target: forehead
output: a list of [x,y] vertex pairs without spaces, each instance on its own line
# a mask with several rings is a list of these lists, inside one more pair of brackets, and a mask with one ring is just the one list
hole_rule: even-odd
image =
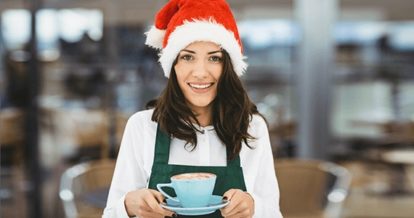
[[221,47],[217,44],[213,42],[203,41],[196,41],[198,42],[194,42],[185,47],[184,49],[195,51],[208,51],[206,52],[221,50]]

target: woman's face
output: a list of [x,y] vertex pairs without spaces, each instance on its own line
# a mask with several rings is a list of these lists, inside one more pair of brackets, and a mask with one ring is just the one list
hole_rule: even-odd
[[190,108],[195,112],[200,112],[205,109],[211,109],[211,104],[217,94],[217,84],[223,70],[223,55],[221,49],[217,44],[210,42],[194,42],[182,50],[179,53],[176,65],[174,67],[176,73],[179,86],[181,89]]

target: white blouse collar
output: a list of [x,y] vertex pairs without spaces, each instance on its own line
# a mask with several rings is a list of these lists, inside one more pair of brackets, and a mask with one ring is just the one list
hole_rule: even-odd
[[195,128],[203,133],[205,132],[203,131],[209,131],[214,130],[214,126],[212,125],[205,126],[203,127],[198,125],[194,123],[193,124],[193,125]]

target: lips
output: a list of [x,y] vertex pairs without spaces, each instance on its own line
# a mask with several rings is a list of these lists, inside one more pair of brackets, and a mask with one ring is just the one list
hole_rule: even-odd
[[198,93],[200,93],[207,92],[211,86],[212,87],[215,84],[213,83],[194,83],[188,82],[190,83],[187,83],[192,90]]
[[191,88],[200,89],[206,89],[212,86],[215,83],[187,83]]

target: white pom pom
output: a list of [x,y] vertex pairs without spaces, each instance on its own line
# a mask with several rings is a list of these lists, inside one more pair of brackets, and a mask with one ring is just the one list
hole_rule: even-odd
[[158,49],[162,49],[162,46],[165,34],[165,32],[167,31],[158,29],[154,26],[153,25],[149,31],[145,33],[147,37],[146,40],[145,44],[151,47]]

